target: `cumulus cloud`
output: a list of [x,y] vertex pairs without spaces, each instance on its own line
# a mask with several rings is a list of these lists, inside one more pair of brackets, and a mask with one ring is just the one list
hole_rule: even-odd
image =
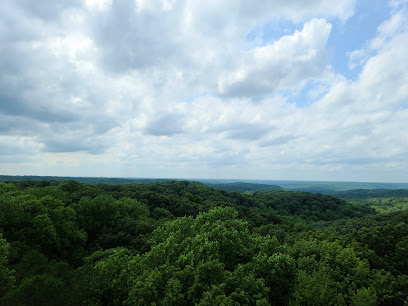
[[227,74],[221,77],[218,83],[218,87],[219,91],[222,96],[247,96],[251,97],[273,93],[272,92],[277,89],[287,89],[306,82],[311,79],[321,77],[322,73],[327,69],[327,62],[324,49],[328,39],[331,29],[331,24],[327,23],[324,19],[313,19],[305,23],[302,31],[297,31],[292,35],[283,37],[273,44],[255,48],[246,55],[245,63],[235,71]]
[[[5,0],[0,13],[0,135],[0,161],[8,173],[21,174],[132,176],[282,178],[308,178],[330,173],[336,178],[347,177],[347,168],[368,174],[382,168],[399,169],[399,178],[403,178],[402,169],[408,170],[407,156],[408,152],[405,124],[408,119],[407,27],[404,22],[407,16],[404,1],[391,1],[391,18],[379,25],[377,34],[358,50],[350,54],[350,65],[360,65],[361,71],[356,81],[348,80],[332,69],[329,46],[332,27],[346,22],[354,13],[354,0],[331,1],[327,0],[293,1],[251,2],[226,0],[201,2],[195,1],[88,0],[82,1],[17,1]],[[247,35],[264,24],[286,22],[298,30],[283,34],[273,41],[257,44],[247,39]],[[290,101],[292,97],[310,100],[302,108]]]
[[182,133],[183,131],[183,116],[179,114],[166,114],[161,116],[158,116],[158,118],[154,118],[148,122],[144,129],[144,133],[148,135],[161,136],[167,136],[175,134]]
[[312,0],[306,5],[301,1],[287,1],[259,2],[233,1],[229,0],[198,2],[181,0],[177,1],[115,1],[109,2],[109,8],[96,13],[90,16],[88,31],[102,51],[100,62],[113,71],[122,72],[131,69],[145,69],[153,66],[170,67],[174,65],[180,65],[190,69],[196,69],[207,64],[212,66],[230,61],[232,52],[236,52],[237,43],[257,24],[275,19],[288,18],[297,22],[301,22],[309,19],[316,15],[328,18],[337,18],[345,20],[354,14],[354,0],[337,1],[335,5],[330,0]]
[[[332,87],[328,94],[309,108],[305,115],[311,119],[314,115],[315,120],[306,122],[311,134],[320,140],[319,147],[327,149],[330,154],[324,160],[328,163],[333,162],[347,164],[351,161],[367,159],[367,163],[385,165],[393,159],[406,162],[406,157],[403,156],[407,149],[407,131],[402,127],[407,119],[408,96],[407,49],[406,42],[408,38],[408,32],[394,35],[384,42],[378,50],[376,55],[369,58],[359,76],[357,81],[340,83]],[[386,20],[385,25],[390,22]],[[312,141],[316,144],[316,140]]]
[[367,60],[374,55],[376,51],[380,49],[384,46],[397,35],[408,32],[408,26],[406,22],[405,22],[407,14],[407,7],[403,6],[403,2],[397,3],[399,1],[391,1],[390,5],[396,9],[396,13],[392,14],[391,18],[385,21],[378,26],[377,31],[377,35],[373,38],[367,41],[363,48],[352,51],[348,53],[349,59],[349,68],[354,69],[355,67],[366,63]]
[[34,154],[32,153],[37,153],[41,146],[37,143],[30,137],[12,136],[0,136],[0,156],[4,157],[5,156],[17,156],[29,153]]

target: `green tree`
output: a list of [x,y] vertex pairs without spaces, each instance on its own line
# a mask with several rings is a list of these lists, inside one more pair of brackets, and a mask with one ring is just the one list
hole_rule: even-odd
[[14,277],[13,272],[8,266],[8,259],[7,257],[9,253],[9,250],[10,246],[4,238],[3,240],[1,233],[0,234],[0,299],[13,287],[14,283]]
[[70,300],[69,293],[65,284],[62,279],[53,277],[48,275],[37,275],[24,279],[17,288],[8,293],[2,302],[3,305],[8,305],[12,306],[23,305],[70,305]]

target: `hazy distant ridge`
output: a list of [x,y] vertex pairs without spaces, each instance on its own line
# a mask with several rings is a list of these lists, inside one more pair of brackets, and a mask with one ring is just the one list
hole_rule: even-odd
[[270,190],[283,188],[283,189],[295,191],[302,191],[315,193],[332,194],[341,197],[345,195],[337,192],[352,190],[404,189],[408,189],[408,183],[388,183],[366,182],[343,182],[321,181],[299,181],[277,180],[247,180],[243,179],[239,180],[235,179],[197,179],[191,178],[187,179],[161,178],[118,178],[96,177],[71,177],[49,176],[18,176],[0,175],[0,182],[31,181],[48,181],[52,180],[59,181],[74,180],[82,183],[95,184],[130,184],[134,183],[139,184],[161,182],[175,180],[197,181],[212,187],[222,189],[228,191],[236,191],[241,192],[259,190]]

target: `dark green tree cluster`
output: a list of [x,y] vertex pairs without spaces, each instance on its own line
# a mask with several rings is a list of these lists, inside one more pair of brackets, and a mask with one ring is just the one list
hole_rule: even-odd
[[405,305],[408,301],[408,236],[407,211],[378,214],[367,205],[348,202],[324,195],[276,190],[253,191],[248,193],[228,192],[193,182],[177,181],[142,184],[116,185],[89,185],[70,180],[63,182],[32,182],[0,183],[0,305],[9,305]]
[[317,221],[322,220],[326,221],[344,218],[347,217],[361,217],[367,214],[374,213],[374,210],[364,205],[355,205],[348,203],[345,201],[328,195],[318,194],[313,194],[305,192],[293,191],[287,191],[279,190],[274,192],[268,191],[257,191],[252,194],[252,200],[259,207],[263,209],[268,208],[274,209],[278,214],[283,215],[297,216],[304,220]]

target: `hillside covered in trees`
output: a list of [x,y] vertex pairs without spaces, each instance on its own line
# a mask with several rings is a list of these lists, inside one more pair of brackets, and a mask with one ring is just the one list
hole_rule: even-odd
[[104,184],[91,185],[70,180],[66,181],[28,181],[0,183],[0,305],[358,305],[406,305],[408,301],[408,212],[405,198],[391,198],[375,199],[362,196],[349,202],[327,195],[278,189],[234,192],[213,188],[197,182],[171,181],[153,183],[112,185]]

